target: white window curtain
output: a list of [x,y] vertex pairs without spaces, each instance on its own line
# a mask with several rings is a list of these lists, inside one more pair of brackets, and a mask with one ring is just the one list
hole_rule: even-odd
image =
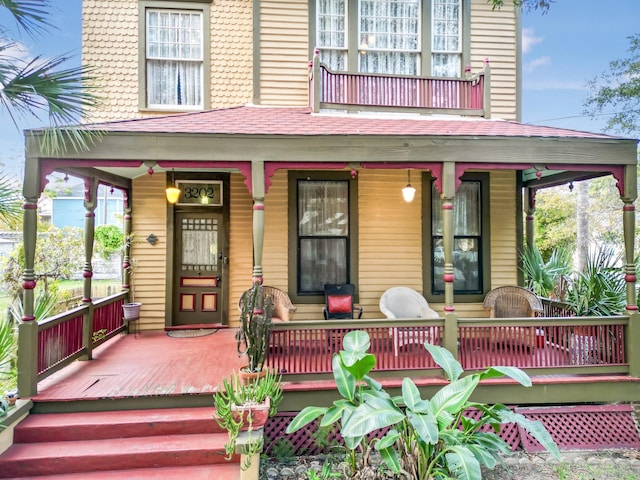
[[201,12],[186,12],[163,10],[147,10],[147,98],[149,106],[182,106],[201,107],[203,103],[203,37],[202,32],[203,18]]
[[432,0],[432,75],[439,77],[460,77],[461,73],[461,25],[462,21],[461,12],[461,0]]
[[417,75],[419,71],[420,37],[420,16],[421,2],[417,0],[360,0],[359,18],[360,32],[359,30],[360,72]]
[[319,0],[317,7],[317,46],[320,50],[320,59],[324,63],[331,69],[335,71],[343,71],[347,70],[347,11],[346,0]]
[[298,222],[300,287],[300,293],[322,293],[325,284],[348,283],[348,253],[349,220],[348,181],[326,181],[300,180],[298,184]]

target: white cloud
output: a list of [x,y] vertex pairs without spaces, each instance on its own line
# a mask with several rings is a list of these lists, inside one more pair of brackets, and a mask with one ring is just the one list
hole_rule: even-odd
[[551,58],[548,56],[542,56],[544,57],[539,57],[525,63],[523,67],[524,72],[528,73],[532,72],[539,67],[551,64]]
[[568,80],[561,80],[547,79],[540,81],[528,81],[525,79],[523,83],[523,88],[526,90],[588,90],[588,89],[584,82]]
[[537,37],[535,36],[533,28],[524,28],[522,31],[522,53],[528,53],[532,46],[543,41],[543,37]]

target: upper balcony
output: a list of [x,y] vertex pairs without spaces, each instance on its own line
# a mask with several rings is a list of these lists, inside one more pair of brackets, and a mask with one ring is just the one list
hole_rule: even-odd
[[310,107],[316,112],[325,109],[356,111],[378,111],[409,112],[423,114],[442,114],[491,118],[490,90],[490,67],[487,59],[481,72],[471,75],[470,67],[466,67],[466,78],[457,79],[365,73],[333,72],[320,62],[317,50],[310,64],[310,89],[309,93]]

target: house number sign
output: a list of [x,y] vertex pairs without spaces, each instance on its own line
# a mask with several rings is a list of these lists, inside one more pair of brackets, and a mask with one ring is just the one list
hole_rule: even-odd
[[175,182],[181,193],[177,205],[222,206],[222,181],[201,181],[179,180]]

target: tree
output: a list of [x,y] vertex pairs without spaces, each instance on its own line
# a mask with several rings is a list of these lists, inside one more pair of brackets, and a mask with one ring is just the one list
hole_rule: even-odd
[[589,82],[588,87],[593,91],[585,102],[585,113],[592,116],[603,114],[611,115],[607,123],[607,130],[614,130],[623,133],[635,133],[640,132],[640,33],[629,37],[630,45],[628,49],[629,54],[628,58],[615,60],[609,63],[609,70]]
[[[514,6],[528,10],[540,10],[545,14],[549,9],[554,0],[511,0],[511,2],[508,1],[507,3],[512,3]],[[491,4],[494,9],[499,9],[503,7],[506,1],[502,0],[487,0],[487,3]]]
[[[76,151],[84,150],[100,136],[100,132],[83,129],[77,122],[83,118],[84,110],[97,106],[98,98],[93,92],[95,79],[92,75],[92,68],[87,66],[63,68],[70,57],[65,54],[48,59],[37,56],[29,61],[25,61],[16,57],[11,51],[19,44],[10,38],[10,34],[6,26],[0,25],[0,107],[5,109],[18,130],[20,121],[27,117],[34,117],[42,121],[42,116],[48,116],[49,128],[45,129],[41,138],[41,148],[46,155],[58,155],[65,151],[66,138]],[[48,20],[51,6],[49,0],[0,0],[0,8],[4,9],[15,19],[18,29],[33,37],[47,30],[51,25]]]
[[[49,281],[65,278],[69,278],[72,274],[81,270],[84,261],[83,252],[84,245],[82,229],[70,227],[61,229],[53,228],[49,231],[38,234],[41,241],[37,241],[34,271],[39,285],[41,280],[45,291],[47,290]],[[2,267],[2,279],[9,295],[13,298],[19,296],[21,291],[21,278],[24,271],[24,264],[23,245],[18,245],[11,253]]]

